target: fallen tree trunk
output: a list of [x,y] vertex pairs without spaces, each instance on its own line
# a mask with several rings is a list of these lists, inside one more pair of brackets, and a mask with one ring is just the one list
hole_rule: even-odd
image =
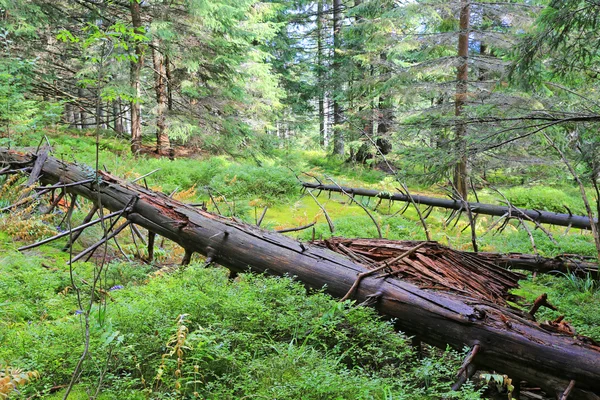
[[[440,261],[447,259],[445,264],[451,263],[454,271],[460,273],[470,279],[472,275],[468,269],[469,263],[476,262],[481,266],[485,262],[507,269],[518,269],[544,273],[559,272],[567,274],[572,273],[585,278],[588,274],[594,277],[598,277],[598,264],[593,263],[580,256],[572,255],[563,255],[553,258],[547,258],[536,255],[517,253],[508,253],[508,254],[481,252],[475,254],[470,252],[453,250],[434,242],[402,241],[394,241],[382,239],[357,239],[335,238],[327,240],[314,242],[348,256],[348,251],[359,257],[361,263],[373,261],[382,261],[400,251],[406,251],[419,243],[424,243],[423,252],[425,256],[433,258],[427,262],[420,262],[421,268],[434,263],[440,266]],[[411,276],[404,271],[398,274],[411,281]],[[494,285],[490,286],[490,282],[480,282],[486,285],[485,290],[489,291]],[[493,299],[489,295],[480,292],[482,298]],[[418,279],[427,279],[431,281],[432,277],[422,276]],[[463,282],[461,286],[468,287],[470,282]],[[508,285],[507,289],[515,287]],[[520,280],[524,276],[517,276]],[[343,250],[339,251],[340,245]]]
[[537,272],[546,273],[558,272],[567,274],[572,273],[580,277],[585,277],[589,275],[595,278],[600,278],[599,266],[595,263],[585,260],[575,255],[564,255],[553,258],[547,258],[535,255],[518,253],[498,254],[500,253],[484,253],[480,252],[478,255],[487,259],[495,264],[506,268],[519,269]]
[[[326,287],[327,292],[336,297],[346,296],[354,285],[353,300],[371,303],[381,314],[394,318],[398,328],[428,343],[443,347],[448,344],[457,349],[467,346],[473,349],[471,356],[472,362],[464,370],[485,369],[507,373],[512,378],[526,381],[539,386],[552,395],[562,393],[572,381],[576,382],[570,396],[575,399],[600,399],[600,347],[587,339],[548,331],[522,313],[481,299],[445,291],[427,290],[393,277],[366,276],[356,285],[357,275],[368,273],[367,267],[322,247],[302,243],[282,235],[199,210],[163,195],[117,178],[103,171],[95,172],[48,156],[42,167],[40,182],[59,186],[79,182],[83,183],[64,188],[67,192],[87,198],[112,211],[120,211],[127,220],[174,241],[186,249],[186,253],[198,252],[235,272],[251,270],[282,275],[287,274],[294,276],[308,286],[316,288]],[[36,155],[0,149],[0,161],[16,169],[34,165]]]
[[[481,214],[494,216],[520,218],[527,220],[531,220],[541,224],[544,223],[553,225],[583,229],[591,229],[590,220],[587,216],[581,216],[569,214],[564,214],[545,211],[533,210],[507,206],[502,206],[473,202],[467,202],[470,211],[474,214]],[[342,187],[335,185],[327,185],[316,183],[302,182],[303,188],[328,191],[341,193],[345,192],[354,196],[361,196],[392,200],[393,201],[410,202],[415,201],[413,203],[465,212],[464,201],[417,195],[413,195],[409,196],[402,193],[393,193],[361,188]],[[597,218],[594,223],[598,223]]]

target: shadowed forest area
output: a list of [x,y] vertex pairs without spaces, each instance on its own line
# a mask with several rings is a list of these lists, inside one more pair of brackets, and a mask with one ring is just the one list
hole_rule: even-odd
[[491,1],[449,0],[0,0],[0,399],[460,399],[600,399],[600,137],[599,133],[600,5],[590,0]]

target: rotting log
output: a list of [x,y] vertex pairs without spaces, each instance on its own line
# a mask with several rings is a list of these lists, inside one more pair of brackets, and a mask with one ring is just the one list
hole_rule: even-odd
[[[526,318],[523,313],[500,306],[488,301],[444,291],[427,290],[393,277],[365,276],[355,290],[352,299],[371,304],[382,314],[394,318],[399,329],[418,336],[424,342],[443,347],[448,344],[457,349],[479,345],[479,349],[472,362],[480,368],[507,373],[515,380],[523,380],[539,386],[552,395],[562,394],[572,380],[577,382],[570,395],[571,399],[600,399],[600,346],[584,338],[546,331],[537,323]],[[188,206],[167,196],[117,178],[103,171],[91,172],[79,166],[48,157],[44,162],[40,179],[41,184],[71,183],[99,177],[98,181],[67,187],[67,192],[85,197],[93,201],[101,200],[102,206],[111,211],[127,210],[123,215],[127,220],[177,243],[188,251],[200,253],[235,272],[251,270],[281,275],[289,274],[310,287],[319,288],[326,286],[326,291],[335,297],[343,297],[353,285],[358,274],[369,271],[365,266],[324,248],[302,243],[278,233],[264,230]],[[33,165],[36,159],[35,155],[0,149],[0,161],[14,168],[21,168]]]
[[[585,277],[589,274],[592,278],[600,277],[598,264],[591,262],[592,258],[566,254],[552,258],[547,258],[536,255],[519,253],[509,253],[505,254],[484,252],[476,253],[454,250],[435,242],[404,241],[368,238],[357,238],[353,239],[341,238],[334,238],[322,242],[318,241],[315,242],[342,254],[349,255],[348,251],[336,251],[339,242],[346,249],[353,252],[350,257],[359,257],[358,262],[363,263],[371,261],[381,261],[396,254],[406,251],[420,243],[425,243],[423,253],[429,255],[441,254],[459,260],[462,267],[468,266],[468,261],[474,261],[480,265],[486,261],[505,269],[517,269],[543,273],[561,272],[566,274],[573,273],[581,277]],[[470,271],[464,269],[464,275],[471,276]]]
[[[590,220],[587,216],[583,216],[550,212],[546,211],[516,208],[518,207],[494,205],[475,202],[468,202],[468,207],[473,214],[479,214],[503,217],[507,216],[515,218],[522,218],[526,220],[531,220],[541,224],[549,224],[558,226],[571,227],[581,229],[591,229]],[[409,196],[402,193],[393,193],[362,188],[341,187],[336,185],[328,185],[317,183],[302,182],[303,188],[312,189],[341,193],[345,192],[355,196],[373,197],[395,201],[408,202],[414,201],[416,204],[420,204],[459,211],[466,211],[462,200],[457,200],[417,195],[413,195]],[[594,223],[598,223],[597,218]]]

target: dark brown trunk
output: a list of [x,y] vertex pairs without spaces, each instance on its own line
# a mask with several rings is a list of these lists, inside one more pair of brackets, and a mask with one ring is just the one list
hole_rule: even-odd
[[[369,301],[380,313],[396,319],[397,328],[418,336],[422,340],[441,347],[449,345],[457,349],[477,346],[479,350],[473,361],[478,368],[508,373],[513,380],[524,380],[541,387],[548,393],[562,392],[572,379],[577,382],[571,394],[572,399],[598,399],[600,391],[600,352],[599,347],[571,335],[549,332],[517,311],[473,298],[446,292],[421,288],[394,278],[380,279],[376,276],[365,276],[351,298],[359,302]],[[102,205],[113,212],[130,207],[122,214],[126,219],[183,246],[188,253],[197,252],[235,272],[251,270],[258,272],[294,276],[309,287],[323,288],[334,297],[344,297],[355,282],[358,274],[368,272],[367,268],[331,251],[312,245],[302,243],[278,233],[267,231],[188,206],[164,195],[114,177],[102,171],[98,171],[101,180],[99,195],[97,184],[93,182],[68,187],[67,191],[95,201],[101,196]],[[42,165],[42,184],[70,183],[89,181],[89,171],[48,156]],[[15,168],[31,165],[36,161],[34,156],[0,148],[0,160]]]
[[[333,141],[334,145],[333,152],[334,155],[344,155],[345,151],[344,139],[342,127],[342,109],[340,103],[339,94],[341,91],[341,82],[337,82],[337,86],[333,93]],[[342,5],[341,0],[333,0],[333,38],[334,46],[333,65],[334,75],[339,76],[341,62],[339,52],[341,48],[341,11]]]
[[460,11],[458,49],[458,54],[459,64],[457,74],[457,81],[455,101],[455,115],[457,120],[455,130],[455,152],[457,159],[454,170],[453,183],[458,194],[466,201],[468,197],[468,190],[467,181],[468,177],[467,164],[466,141],[467,129],[466,125],[462,119],[463,109],[467,101],[468,81],[468,55],[470,7],[470,0],[461,0],[460,7]]
[[164,57],[160,51],[160,41],[156,38],[153,42],[152,50],[154,70],[155,88],[157,104],[156,123],[157,130],[156,135],[157,141],[156,152],[161,155],[169,155],[170,143],[166,128],[166,113],[168,106],[167,83],[166,71]]
[[[140,102],[141,90],[141,72],[144,62],[143,58],[144,54],[142,43],[136,42],[135,49],[135,60],[131,61],[130,66],[131,73],[130,78],[131,85],[135,98],[130,104],[131,110],[131,150],[133,154],[138,154],[141,149],[141,141],[142,137],[141,124],[141,106]],[[130,4],[130,9],[132,21],[132,25],[135,33],[140,34],[144,34],[141,17],[140,3],[136,0],[132,0]]]
[[[377,136],[381,138],[388,138],[391,126],[393,122],[393,110],[388,98],[383,94],[379,95],[378,109],[378,113]],[[384,79],[388,79],[385,77],[389,72],[386,64],[387,60],[387,55],[384,53],[380,54],[380,59],[382,64],[381,71],[381,75],[384,75]]]
[[324,84],[325,86],[323,61],[324,55],[324,48],[323,44],[324,40],[323,35],[324,19],[323,0],[318,0],[317,19],[317,64],[318,72],[317,70],[318,82],[318,105],[320,140],[321,147],[324,148],[326,144],[326,140],[325,111],[324,97],[325,93]]

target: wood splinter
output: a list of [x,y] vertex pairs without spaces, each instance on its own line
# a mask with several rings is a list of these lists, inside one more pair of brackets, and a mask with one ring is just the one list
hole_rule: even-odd
[[456,376],[459,378],[466,372],[467,372],[469,365],[471,365],[474,358],[478,353],[480,350],[480,346],[479,344],[475,344],[465,358]]
[[548,297],[547,293],[545,293],[541,295],[535,300],[533,305],[530,311],[529,310],[529,315],[531,315],[531,317],[534,317],[536,313],[542,305],[555,311],[559,310],[556,307],[547,301],[547,297]]
[[571,380],[569,384],[565,390],[560,397],[560,400],[567,400],[570,394],[574,387],[576,382],[575,380]]
[[473,364],[469,364],[466,368],[465,373],[461,374],[458,378],[457,380],[451,387],[453,391],[458,391],[467,380],[471,379],[477,370],[477,367]]

